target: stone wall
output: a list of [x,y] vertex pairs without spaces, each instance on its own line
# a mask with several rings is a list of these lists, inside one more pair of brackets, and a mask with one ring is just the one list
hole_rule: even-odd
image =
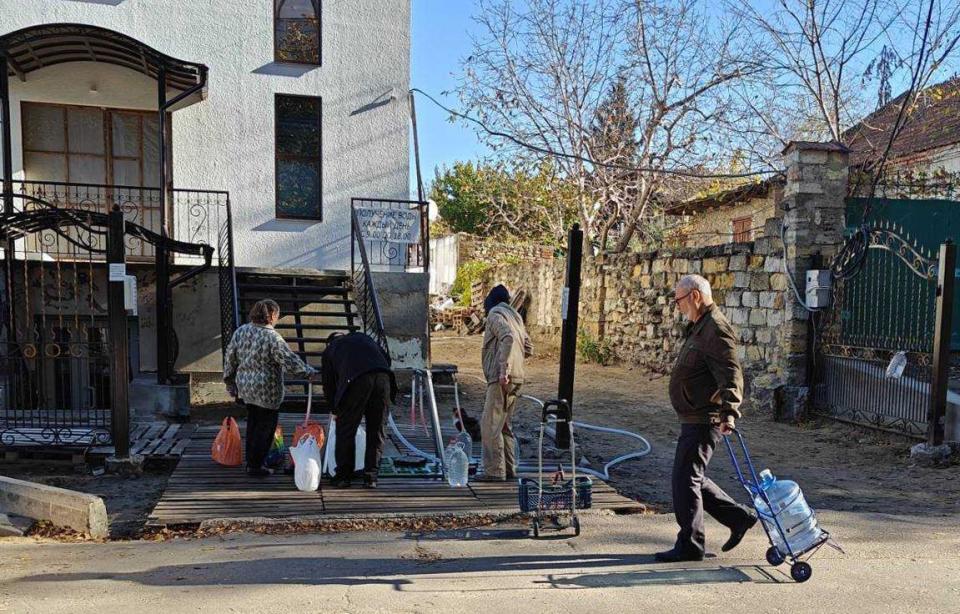
[[750,217],[752,231],[750,240],[756,240],[765,236],[764,222],[775,215],[776,204],[773,196],[764,198],[751,198],[741,202],[698,212],[691,216],[689,223],[677,232],[677,238],[687,247],[703,247],[733,243],[733,220]]
[[478,261],[492,263],[504,262],[505,260],[520,261],[538,260],[552,257],[554,249],[540,245],[525,243],[506,243],[502,241],[493,241],[465,233],[458,233],[458,261],[460,265],[472,261]]
[[[739,357],[743,363],[752,400],[765,404],[771,399],[770,391],[781,378],[782,335],[778,332],[784,323],[785,294],[789,285],[783,271],[782,251],[776,240],[765,238],[754,242],[689,249],[680,249],[610,256],[604,263],[584,262],[580,314],[581,329],[595,339],[602,337],[617,361],[661,373],[668,372],[682,343],[685,323],[673,300],[673,286],[682,275],[692,273],[701,274],[709,280],[714,291],[714,300],[732,322],[740,337]],[[527,324],[533,334],[544,342],[558,343],[561,324],[560,305],[564,283],[565,261],[561,259],[542,259],[496,268],[485,277],[485,290],[496,283],[504,283],[512,289],[524,288],[531,297],[527,309]]]

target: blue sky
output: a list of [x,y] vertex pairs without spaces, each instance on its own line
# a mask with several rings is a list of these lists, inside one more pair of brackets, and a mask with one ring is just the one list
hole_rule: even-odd
[[[460,59],[470,54],[471,43],[468,32],[474,27],[470,16],[475,9],[475,3],[468,0],[412,0],[412,48],[411,87],[417,87],[429,93],[451,108],[458,109],[459,105],[455,95],[441,96],[441,92],[455,89]],[[422,172],[425,186],[428,190],[436,167],[444,164],[451,165],[453,161],[476,159],[485,154],[487,150],[473,130],[461,123],[452,124],[447,121],[449,115],[421,96],[417,94],[416,105]],[[416,194],[415,176],[411,160],[411,191]]]

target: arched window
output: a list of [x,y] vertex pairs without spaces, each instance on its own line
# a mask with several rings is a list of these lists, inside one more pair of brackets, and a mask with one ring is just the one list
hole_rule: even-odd
[[321,61],[320,44],[320,0],[274,0],[275,60],[279,62],[320,65]]

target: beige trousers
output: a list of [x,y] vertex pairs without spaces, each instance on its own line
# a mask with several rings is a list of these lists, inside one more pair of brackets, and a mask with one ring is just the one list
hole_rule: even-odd
[[482,457],[485,475],[503,478],[516,475],[515,439],[510,425],[521,385],[510,384],[506,395],[499,383],[487,384],[484,408],[480,422],[482,441]]

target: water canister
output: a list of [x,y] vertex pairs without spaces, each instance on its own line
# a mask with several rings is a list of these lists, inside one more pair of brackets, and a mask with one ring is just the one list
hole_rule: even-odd
[[759,474],[760,486],[770,503],[770,509],[759,492],[755,496],[755,504],[775,546],[785,557],[789,552],[772,516],[776,516],[785,534],[792,553],[797,555],[810,549],[822,539],[822,534],[813,511],[808,505],[797,483],[790,480],[776,479],[768,469]]
[[468,483],[469,461],[467,454],[464,450],[462,442],[454,440],[446,449],[445,458],[448,484],[453,487],[465,487]]
[[468,458],[468,463],[471,459],[473,446],[472,438],[468,432],[464,430],[458,433],[455,438],[456,443],[461,444]]

